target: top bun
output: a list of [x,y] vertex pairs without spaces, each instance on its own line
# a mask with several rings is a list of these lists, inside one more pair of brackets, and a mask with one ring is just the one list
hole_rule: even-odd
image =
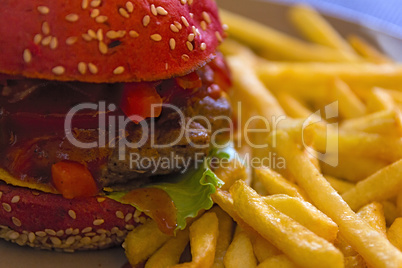
[[188,73],[200,67],[214,57],[214,53],[224,33],[218,15],[218,11],[215,1],[210,0],[66,0],[1,0],[0,5],[0,73],[51,80],[93,82],[99,83],[110,82],[150,81],[164,79]]

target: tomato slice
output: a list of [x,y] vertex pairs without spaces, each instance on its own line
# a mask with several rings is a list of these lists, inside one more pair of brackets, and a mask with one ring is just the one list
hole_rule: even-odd
[[71,199],[79,197],[86,197],[95,196],[98,191],[95,181],[92,175],[86,167],[78,162],[68,161],[65,160],[57,163],[52,166],[52,181],[56,189],[62,194],[64,198]]
[[126,83],[124,87],[120,108],[124,113],[127,116],[135,123],[139,124],[138,123],[147,118],[154,117],[159,117],[161,113],[163,100],[156,90],[155,86],[150,83]]
[[184,76],[175,78],[176,81],[179,86],[184,89],[191,89],[200,88],[202,85],[202,81],[200,77],[195,71]]

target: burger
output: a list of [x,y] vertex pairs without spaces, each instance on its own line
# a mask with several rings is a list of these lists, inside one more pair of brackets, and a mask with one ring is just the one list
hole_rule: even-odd
[[213,143],[230,125],[231,110],[227,95],[230,84],[230,76],[224,60],[216,50],[225,35],[219,19],[216,3],[212,0],[65,0],[61,1],[39,0],[2,0],[0,6],[0,149],[0,237],[20,245],[65,251],[106,248],[121,243],[129,231],[150,220],[156,221],[163,232],[173,234],[178,229],[185,227],[186,219],[213,205],[210,196],[222,183],[208,165],[207,157],[229,157],[226,149],[216,149]]

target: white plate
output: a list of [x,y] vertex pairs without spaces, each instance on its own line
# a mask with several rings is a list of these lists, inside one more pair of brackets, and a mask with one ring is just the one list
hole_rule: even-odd
[[[99,268],[103,267],[112,268],[121,268],[126,262],[123,249],[119,248],[93,252],[79,252],[72,254],[37,250],[25,247],[21,247],[4,241],[0,241],[0,267],[9,268],[56,268]],[[242,0],[218,0],[219,5],[227,9],[250,17],[270,25],[280,30],[297,36],[297,34],[286,18],[286,14],[287,6],[275,3],[271,3],[264,1]],[[398,48],[402,48],[402,41],[389,35],[370,29],[339,19],[332,17],[328,17],[329,21],[344,35],[355,33],[365,38],[377,46],[396,59],[402,61],[402,54],[398,52]]]

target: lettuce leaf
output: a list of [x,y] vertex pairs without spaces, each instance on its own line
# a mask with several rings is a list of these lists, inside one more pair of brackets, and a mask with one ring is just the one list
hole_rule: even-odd
[[[185,228],[187,218],[196,216],[200,210],[208,210],[213,206],[213,202],[211,196],[215,192],[217,187],[220,187],[224,184],[209,167],[209,162],[211,158],[228,159],[232,159],[237,152],[230,146],[220,149],[212,149],[208,157],[204,159],[204,163],[200,167],[191,169],[182,174],[179,175],[172,179],[161,181],[144,186],[145,187],[152,187],[164,190],[171,198],[177,210],[177,225],[176,230]],[[106,195],[110,198],[120,202],[126,192],[113,192]]]

